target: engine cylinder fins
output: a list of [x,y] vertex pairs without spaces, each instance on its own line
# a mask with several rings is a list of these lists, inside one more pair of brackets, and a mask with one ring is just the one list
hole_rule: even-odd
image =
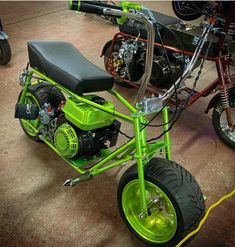
[[64,157],[69,158],[73,158],[77,155],[79,147],[77,134],[76,133],[73,127],[67,123],[65,123],[58,127],[54,134],[54,144],[59,153]]

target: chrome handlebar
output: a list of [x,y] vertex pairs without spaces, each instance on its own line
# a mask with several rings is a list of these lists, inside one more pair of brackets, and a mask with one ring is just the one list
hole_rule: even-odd
[[144,73],[139,82],[140,82],[140,88],[138,92],[135,100],[135,104],[136,104],[141,101],[144,97],[145,92],[149,83],[152,71],[152,65],[154,49],[155,35],[155,30],[153,24],[155,20],[150,10],[146,9],[149,12],[150,18],[143,13],[137,12],[134,13],[130,12],[123,12],[119,10],[109,9],[110,8],[105,8],[103,12],[108,15],[121,16],[127,17],[127,18],[135,20],[142,22],[145,26],[147,30],[147,40],[148,40],[147,44],[147,48],[145,64],[145,69]]

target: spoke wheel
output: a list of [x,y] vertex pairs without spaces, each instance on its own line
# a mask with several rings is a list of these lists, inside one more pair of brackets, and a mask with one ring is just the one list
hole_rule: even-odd
[[235,149],[235,89],[229,96],[229,101],[230,107],[233,123],[234,124],[232,129],[230,129],[227,122],[227,118],[226,113],[223,108],[221,101],[218,101],[213,110],[212,117],[212,122],[215,130],[220,139],[226,144],[231,147]]

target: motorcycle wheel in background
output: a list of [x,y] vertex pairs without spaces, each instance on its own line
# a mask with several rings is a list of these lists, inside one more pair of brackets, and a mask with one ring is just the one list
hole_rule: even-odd
[[[226,114],[222,104],[221,100],[218,100],[213,110],[212,117],[212,122],[215,130],[220,139],[226,144],[232,148],[235,148],[235,129],[230,130],[228,126]],[[235,121],[235,88],[233,88],[230,90],[229,97],[229,103],[233,121]]]
[[10,61],[11,57],[11,51],[10,46],[8,40],[4,39],[6,40],[0,40],[0,65],[4,65],[8,63]]
[[202,16],[203,15],[199,12],[202,8],[202,6],[207,2],[205,1],[183,1],[175,0],[177,1],[172,1],[172,7],[174,12],[177,17],[185,21],[191,21],[196,19]]

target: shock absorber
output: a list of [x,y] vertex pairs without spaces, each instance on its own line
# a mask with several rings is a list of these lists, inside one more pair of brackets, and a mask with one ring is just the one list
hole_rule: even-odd
[[226,83],[225,75],[224,70],[224,68],[222,64],[222,59],[220,58],[218,58],[217,62],[216,60],[217,71],[220,82],[221,101],[223,109],[226,112],[228,128],[233,129],[233,125],[234,125],[232,117],[231,112],[229,101],[229,95]]
[[220,93],[221,97],[221,101],[223,109],[229,108],[230,107],[229,102],[229,96],[228,92],[227,87],[221,87]]

